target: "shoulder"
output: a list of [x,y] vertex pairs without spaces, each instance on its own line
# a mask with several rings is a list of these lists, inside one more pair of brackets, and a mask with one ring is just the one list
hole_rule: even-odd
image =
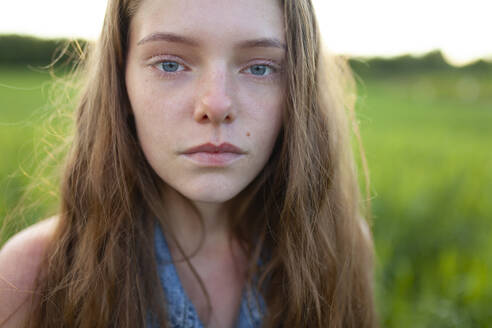
[[36,279],[47,247],[50,241],[58,222],[58,218],[54,217],[39,222],[29,227],[12,237],[0,250],[0,327],[19,327],[27,312],[31,302]]

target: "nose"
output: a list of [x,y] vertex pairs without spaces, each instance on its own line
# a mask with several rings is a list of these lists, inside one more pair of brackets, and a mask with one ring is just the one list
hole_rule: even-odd
[[201,80],[198,89],[200,90],[194,113],[194,119],[200,123],[205,123],[209,122],[217,125],[223,123],[230,123],[234,120],[236,115],[233,107],[233,103],[230,94],[230,86],[225,69],[215,69],[214,72],[206,74],[207,77]]

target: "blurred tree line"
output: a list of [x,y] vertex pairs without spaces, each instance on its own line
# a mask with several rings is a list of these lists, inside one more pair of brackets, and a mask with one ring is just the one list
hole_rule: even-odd
[[486,61],[482,59],[473,62],[465,66],[457,67],[449,64],[444,57],[440,50],[435,50],[422,56],[404,55],[391,58],[351,58],[349,61],[352,68],[356,73],[362,76],[373,75],[380,76],[396,74],[415,73],[421,73],[425,72],[430,73],[442,71],[466,71],[472,73],[492,73],[492,61]]
[[[368,75],[375,76],[382,76],[397,73],[444,71],[454,70],[492,73],[492,62],[481,60],[476,61],[466,66],[458,68],[448,64],[440,51],[436,50],[419,57],[408,55],[404,55],[392,58],[351,58],[349,61],[351,66],[355,73],[363,77]],[[51,64],[59,56],[63,55],[59,62],[66,63],[66,59],[74,54],[69,52],[64,53],[63,49],[67,48],[69,44],[69,40],[65,39],[41,39],[29,36],[13,35],[0,35],[0,65],[21,65],[44,66]],[[77,42],[82,50],[88,41],[79,39],[77,40],[72,40]]]
[[75,58],[73,48],[73,44],[78,44],[77,48],[81,51],[87,43],[87,40],[78,39],[74,40],[62,39],[42,39],[30,36],[14,35],[0,35],[0,65],[7,66],[24,66],[28,65],[33,67],[48,66],[54,62],[65,63],[69,60]]

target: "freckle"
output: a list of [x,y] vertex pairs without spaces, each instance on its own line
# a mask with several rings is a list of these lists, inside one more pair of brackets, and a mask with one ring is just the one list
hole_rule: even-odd
[[247,132],[246,135],[247,136],[249,137],[250,136],[250,132]]

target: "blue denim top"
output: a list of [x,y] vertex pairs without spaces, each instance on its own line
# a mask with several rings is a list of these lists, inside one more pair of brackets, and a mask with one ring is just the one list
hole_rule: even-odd
[[[168,246],[161,228],[157,225],[155,233],[155,239],[156,255],[158,272],[167,303],[167,311],[169,323],[171,328],[204,328],[191,301],[185,292],[173,263]],[[264,300],[257,291],[250,287],[246,286],[243,290],[239,313],[234,328],[260,328],[262,323],[262,318],[265,313],[266,306]]]

